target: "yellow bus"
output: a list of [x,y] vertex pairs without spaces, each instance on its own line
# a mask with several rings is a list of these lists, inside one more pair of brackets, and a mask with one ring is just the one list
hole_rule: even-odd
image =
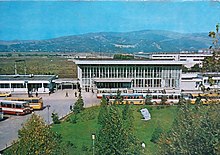
[[7,97],[6,100],[17,101],[27,101],[29,102],[29,106],[35,110],[39,110],[43,109],[43,101],[41,97]]
[[219,103],[220,101],[220,94],[218,93],[203,93],[199,94],[191,94],[191,99],[190,99],[192,104],[195,104],[197,97],[200,97],[202,102],[202,104],[207,104],[218,101]]
[[11,93],[9,92],[0,92],[0,97],[10,97],[11,95]]

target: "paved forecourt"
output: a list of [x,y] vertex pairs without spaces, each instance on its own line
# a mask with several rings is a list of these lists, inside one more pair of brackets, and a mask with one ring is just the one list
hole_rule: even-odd
[[[45,107],[44,109],[39,111],[35,111],[35,114],[36,113],[43,117],[46,123],[52,123],[52,121],[51,116],[53,112],[58,113],[58,116],[61,118],[67,115],[71,112],[70,110],[70,106],[74,104],[76,102],[77,98],[76,96],[75,98],[75,91],[77,90],[58,90],[58,91],[52,94],[39,94],[39,96],[43,98],[44,106],[50,105],[48,107],[50,108]],[[22,124],[32,115],[28,114],[30,115],[20,116],[14,116],[10,115],[9,118],[3,121],[0,121],[0,150],[2,150],[8,146],[11,145],[12,142],[18,138],[18,131],[22,126]],[[84,92],[83,90],[82,94],[85,106],[83,107],[89,107],[94,106],[99,104],[100,102],[101,101],[96,98],[96,94],[91,92]],[[15,96],[24,96],[26,97],[28,95],[12,95]],[[68,97],[66,97],[66,94],[68,94]],[[77,95],[79,94],[77,91]]]

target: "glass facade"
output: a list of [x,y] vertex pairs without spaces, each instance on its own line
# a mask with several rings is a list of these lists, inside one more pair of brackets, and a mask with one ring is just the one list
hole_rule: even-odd
[[[117,86],[121,86],[123,88],[126,86],[132,88],[140,88],[144,89],[159,88],[164,88],[179,89],[180,85],[181,65],[158,65],[160,64],[154,65],[122,65],[124,64],[118,65],[108,65],[110,64],[102,65],[96,65],[92,64],[90,65],[87,64],[83,65],[78,65],[81,75],[79,76],[81,80],[81,84],[82,88],[95,88],[98,86],[102,86],[102,84],[100,83],[96,83],[96,79],[103,79],[110,80],[105,83],[111,83],[111,79],[114,79],[114,81],[118,79],[122,80],[125,79],[131,79],[131,80],[130,84],[126,83],[127,84],[115,84],[118,82],[112,82],[114,86],[117,85]],[[107,86],[106,84],[102,87]]]

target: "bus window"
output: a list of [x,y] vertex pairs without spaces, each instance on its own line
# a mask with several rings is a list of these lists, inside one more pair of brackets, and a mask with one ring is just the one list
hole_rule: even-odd
[[157,99],[157,96],[155,95],[153,95],[152,99]]
[[16,108],[22,108],[22,106],[20,104],[16,104]]
[[6,107],[11,108],[12,106],[12,104],[6,104]]
[[38,99],[33,99],[31,103],[38,103],[39,102]]
[[[169,95],[168,98],[169,99],[174,99],[174,96],[173,95]],[[175,97],[175,99],[176,99],[176,98]]]

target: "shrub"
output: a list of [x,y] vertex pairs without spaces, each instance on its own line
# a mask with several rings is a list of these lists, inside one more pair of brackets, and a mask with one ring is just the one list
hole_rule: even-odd
[[153,133],[150,141],[154,143],[158,143],[159,140],[162,133],[163,133],[163,129],[159,126],[157,126],[154,131]]
[[58,113],[52,113],[52,117],[51,115],[53,123],[56,124],[60,124],[60,122],[59,118]]

